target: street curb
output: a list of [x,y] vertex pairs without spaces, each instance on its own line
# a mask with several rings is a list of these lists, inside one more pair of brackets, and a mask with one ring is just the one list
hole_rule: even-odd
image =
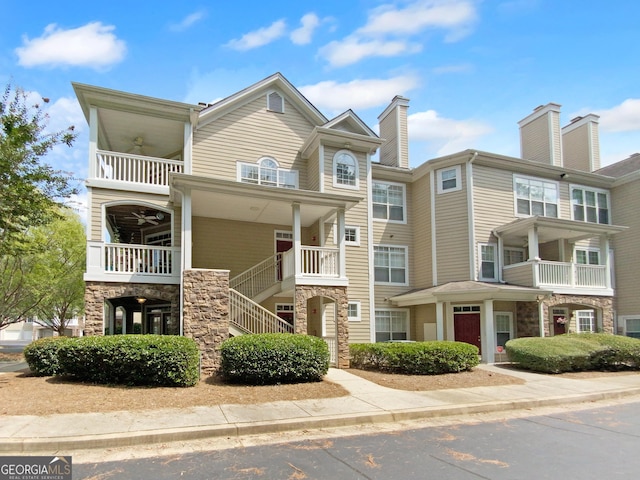
[[303,430],[369,425],[452,416],[536,408],[547,406],[556,406],[569,403],[591,402],[617,399],[640,394],[640,388],[631,388],[585,394],[565,395],[540,399],[532,399],[476,404],[465,404],[447,407],[435,407],[364,413],[289,419],[265,422],[241,423],[194,427],[187,427],[107,434],[42,438],[0,439],[0,452],[4,454],[15,454],[49,452],[55,452],[137,446],[182,441],[198,440],[225,437],[232,438],[251,435],[270,434]]

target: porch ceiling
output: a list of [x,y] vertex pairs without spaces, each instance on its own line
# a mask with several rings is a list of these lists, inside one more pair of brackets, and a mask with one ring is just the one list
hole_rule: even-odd
[[192,215],[196,216],[228,220],[281,225],[292,225],[292,205],[296,203],[300,204],[301,225],[306,228],[322,218],[328,221],[338,208],[349,209],[361,201],[362,197],[345,196],[309,191],[269,187],[218,179],[181,174],[171,174],[171,193],[173,202],[180,206],[182,202],[182,195],[176,195],[175,191],[180,192],[191,191],[192,205]]
[[552,291],[497,283],[490,283],[471,281],[461,281],[459,282],[451,282],[435,287],[413,291],[389,298],[394,305],[403,307],[407,306],[431,304],[446,301],[454,301],[475,302],[487,300],[518,301],[536,301],[539,296],[551,295]]
[[621,226],[597,224],[564,219],[535,216],[534,217],[522,218],[501,226],[495,229],[494,233],[505,241],[505,243],[525,243],[528,239],[528,232],[535,227],[538,233],[538,239],[539,243],[544,243],[556,240],[566,240],[572,242],[603,235],[611,235],[625,230],[629,227]]

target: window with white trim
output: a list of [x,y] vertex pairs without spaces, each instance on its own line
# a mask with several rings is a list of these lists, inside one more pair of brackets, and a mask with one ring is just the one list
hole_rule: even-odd
[[405,222],[406,218],[405,214],[406,208],[406,203],[405,186],[401,184],[380,182],[374,181],[372,187],[373,218],[397,222]]
[[509,247],[505,247],[503,252],[504,260],[504,266],[525,262],[525,253],[524,249],[520,248]]
[[403,246],[394,246],[376,245],[374,248],[374,272],[375,282],[381,284],[391,284],[406,285],[408,277],[407,272],[407,247]]
[[634,317],[630,318],[624,318],[624,330],[626,336],[640,339],[640,317]]
[[298,189],[298,171],[280,168],[278,162],[274,159],[270,157],[263,157],[254,164],[243,162],[237,162],[238,176],[238,181],[248,183],[294,189]]
[[479,275],[479,279],[483,280],[493,281],[498,279],[497,270],[497,246],[494,244],[479,244],[479,258],[480,264]]
[[350,301],[347,307],[347,311],[348,321],[353,322],[357,322],[361,320],[361,305],[360,301]]
[[450,168],[441,169],[437,171],[437,179],[438,183],[437,190],[439,194],[448,192],[452,191],[456,191],[461,189],[461,168],[459,164]]
[[376,342],[408,340],[408,311],[404,310],[376,310],[375,315],[375,338]]
[[600,265],[599,250],[593,249],[575,248],[575,263],[583,265]]
[[355,157],[350,152],[344,151],[340,151],[335,154],[333,161],[333,170],[334,186],[344,188],[350,188],[355,189],[359,188],[359,174],[358,163]]
[[494,326],[496,338],[496,346],[504,348],[507,341],[513,338],[513,320],[511,312],[494,312]]
[[516,200],[516,216],[535,216],[558,217],[558,203],[559,199],[558,190],[558,183],[551,181],[527,177],[514,176],[514,188]]
[[267,110],[277,113],[284,113],[284,100],[282,96],[278,92],[272,91],[267,96]]
[[605,190],[591,188],[571,185],[571,193],[572,215],[573,220],[589,222],[590,223],[609,224],[609,192]]
[[576,332],[595,332],[595,314],[594,310],[575,310],[576,322]]

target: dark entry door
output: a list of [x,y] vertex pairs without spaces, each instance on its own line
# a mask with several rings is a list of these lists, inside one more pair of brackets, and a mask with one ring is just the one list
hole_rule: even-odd
[[458,341],[468,343],[476,346],[480,349],[481,348],[480,317],[480,313],[471,313],[469,314],[454,314],[454,330],[455,340]]
[[291,239],[276,238],[276,254],[280,254],[279,257],[279,262],[277,268],[277,280],[280,281],[283,279],[282,268],[282,253],[289,251],[293,247],[293,243]]

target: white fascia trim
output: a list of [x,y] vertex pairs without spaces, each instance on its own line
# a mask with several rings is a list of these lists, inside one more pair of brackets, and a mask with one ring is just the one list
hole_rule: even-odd
[[369,314],[370,342],[375,343],[375,284],[374,280],[375,276],[375,271],[373,261],[374,257],[373,244],[373,217],[372,194],[372,177],[371,154],[367,153],[366,167],[367,189],[367,253],[368,257],[369,301]]

